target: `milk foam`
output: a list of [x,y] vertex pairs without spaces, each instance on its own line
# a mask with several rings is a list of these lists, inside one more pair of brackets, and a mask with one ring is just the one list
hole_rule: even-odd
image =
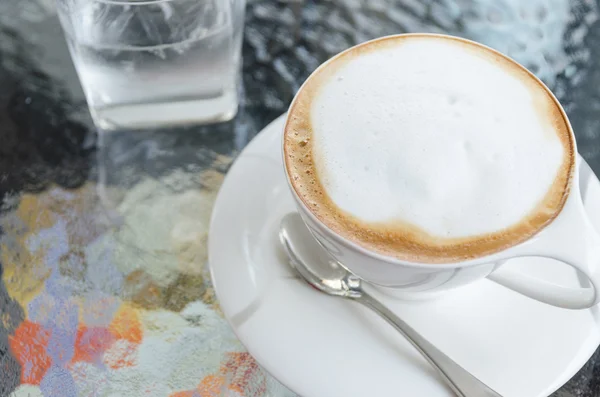
[[474,236],[499,231],[516,224],[532,212],[548,192],[560,169],[565,153],[559,132],[540,110],[532,87],[513,71],[501,65],[489,56],[485,57],[451,40],[408,40],[361,54],[341,65],[316,92],[310,108],[314,167],[327,194],[339,208],[363,221],[391,224],[401,222],[416,226],[433,236],[446,238]]

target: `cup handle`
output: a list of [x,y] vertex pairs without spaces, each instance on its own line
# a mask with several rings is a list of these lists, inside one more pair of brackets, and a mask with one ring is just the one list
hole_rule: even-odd
[[574,183],[563,209],[556,219],[533,239],[517,247],[510,257],[523,257],[532,256],[545,257],[558,260],[574,268],[589,281],[590,287],[572,288],[562,286],[531,276],[521,273],[517,270],[500,268],[487,277],[501,285],[526,296],[548,304],[567,309],[585,309],[596,305],[600,300],[600,273],[597,268],[600,264],[600,236],[594,227],[585,211],[579,190],[578,183]]

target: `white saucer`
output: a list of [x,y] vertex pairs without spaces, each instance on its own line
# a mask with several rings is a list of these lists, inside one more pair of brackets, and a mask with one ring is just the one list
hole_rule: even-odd
[[[314,290],[294,277],[278,244],[277,234],[279,223],[283,215],[295,209],[285,180],[280,151],[283,120],[281,116],[255,138],[241,154],[229,172],[216,201],[210,230],[209,259],[214,285],[223,311],[240,340],[263,367],[284,384],[303,397],[425,396],[430,397],[453,396],[430,367],[398,333],[377,317],[353,302],[327,296]],[[411,302],[398,300],[375,291],[384,303],[455,360],[505,397],[528,397],[547,396],[564,384],[585,364],[600,343],[600,314],[598,310],[570,311],[542,304],[512,292],[487,279],[446,294],[435,300]],[[567,285],[579,285],[577,275],[569,268],[548,259],[512,260],[526,273],[541,274],[548,279]],[[600,184],[586,163],[582,162],[582,187],[587,208],[594,223],[600,227]]]

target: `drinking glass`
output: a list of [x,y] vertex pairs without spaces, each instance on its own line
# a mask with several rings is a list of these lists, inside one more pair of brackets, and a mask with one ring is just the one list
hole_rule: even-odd
[[243,25],[245,0],[57,0],[58,12],[73,60],[95,123],[102,129],[138,128],[155,127],[179,124],[225,121],[234,117],[237,111]]

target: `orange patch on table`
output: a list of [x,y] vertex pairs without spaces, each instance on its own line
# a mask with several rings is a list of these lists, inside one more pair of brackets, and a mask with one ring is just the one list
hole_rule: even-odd
[[26,320],[16,329],[14,335],[9,335],[9,343],[11,351],[13,355],[21,365],[21,384],[39,385],[44,376],[51,365],[52,361],[46,351],[51,333],[40,325]]
[[[255,395],[263,395],[266,391],[266,378],[258,365],[252,356],[248,353],[227,353],[227,359],[221,367],[218,374],[212,374],[205,377],[198,386],[197,391],[200,397],[212,397],[222,395],[225,389],[236,394],[234,395],[245,396],[248,390],[253,390]],[[195,397],[198,395],[190,394],[183,394],[180,396],[170,396],[173,397]]]
[[98,361],[106,350],[115,342],[116,338],[107,328],[101,327],[90,327],[83,326],[78,329],[75,345],[75,350],[72,362],[88,362],[92,363]]
[[142,324],[140,320],[138,311],[128,305],[124,304],[118,310],[110,324],[109,327],[110,332],[114,335],[116,339],[124,339],[132,343],[137,344],[141,343],[143,336],[143,331]]
[[201,382],[198,387],[198,392],[201,397],[211,397],[218,396],[222,395],[222,391],[224,387],[225,383],[225,377],[217,375],[207,375]]
[[222,366],[220,372],[230,380],[228,389],[244,395],[246,390],[250,388],[254,389],[259,393],[266,392],[266,379],[260,368],[252,356],[246,352],[240,353],[227,353],[228,360]]

